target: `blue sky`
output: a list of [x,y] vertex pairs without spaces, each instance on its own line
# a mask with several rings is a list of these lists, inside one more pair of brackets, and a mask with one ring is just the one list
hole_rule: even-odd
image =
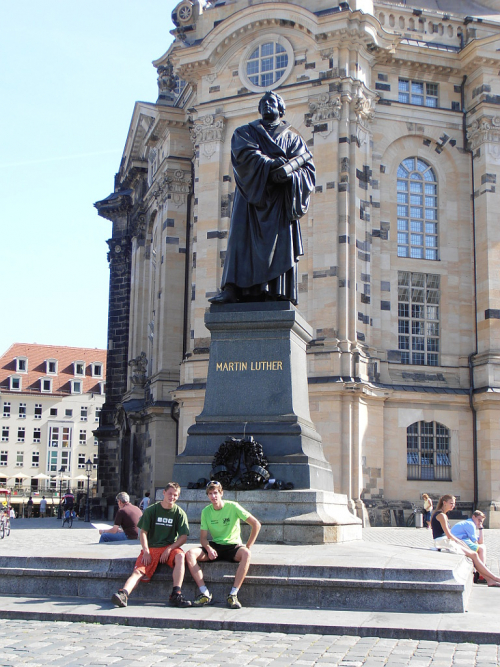
[[106,348],[107,325],[108,273],[106,240],[111,236],[111,223],[98,216],[93,204],[113,191],[113,178],[118,169],[136,99],[153,102],[157,99],[156,71],[150,62],[164,54],[171,42],[171,12],[176,0],[87,0],[83,2],[55,0],[17,0],[3,5],[0,29],[0,203],[0,279],[1,283],[0,354],[15,342]]

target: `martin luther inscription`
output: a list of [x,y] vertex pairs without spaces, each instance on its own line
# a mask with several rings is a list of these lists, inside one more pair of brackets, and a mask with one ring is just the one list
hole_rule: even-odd
[[237,361],[235,362],[217,362],[216,367],[216,371],[225,371],[229,372],[240,371],[283,371],[283,361],[255,361],[247,362]]

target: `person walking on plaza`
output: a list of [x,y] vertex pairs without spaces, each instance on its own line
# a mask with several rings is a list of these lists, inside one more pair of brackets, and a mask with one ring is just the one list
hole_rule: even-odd
[[125,583],[124,587],[114,594],[111,599],[114,605],[118,607],[126,607],[128,603],[128,597],[140,581],[149,582],[157,568],[159,563],[165,563],[173,569],[173,588],[169,600],[170,604],[179,607],[190,607],[192,603],[184,599],[181,590],[185,572],[185,555],[181,545],[186,543],[189,532],[188,520],[184,510],[177,506],[176,502],[180,494],[180,485],[174,482],[170,482],[164,488],[162,501],[149,506],[139,520],[138,525],[140,529],[141,553],[137,559],[132,573]]
[[486,581],[489,587],[500,587],[500,578],[494,575],[484,564],[479,558],[477,552],[473,551],[462,541],[453,535],[450,529],[447,514],[450,511],[455,507],[455,497],[448,494],[440,497],[436,510],[432,516],[431,521],[431,525],[435,547],[439,550],[444,549],[448,549],[457,553],[462,553],[472,561],[477,571]]
[[[223,499],[223,489],[220,482],[212,481],[207,485],[206,493],[211,503],[202,510],[201,517],[200,537],[201,547],[190,549],[185,556],[191,574],[201,593],[194,600],[194,606],[204,606],[212,602],[212,596],[205,584],[199,562],[209,562],[222,561],[239,563],[232,588],[227,598],[227,606],[233,609],[242,608],[237,595],[250,566],[251,554],[251,548],[255,542],[261,527],[260,522],[236,502]],[[241,542],[240,520],[244,521],[251,526],[251,532],[245,547]],[[208,531],[211,535],[212,541],[208,541]]]
[[115,517],[113,528],[107,529],[99,530],[100,538],[99,543],[103,543],[116,542],[130,540],[135,540],[139,537],[139,533],[137,525],[142,514],[139,508],[130,503],[130,496],[125,492],[120,492],[116,497],[116,499],[119,509]]
[[150,493],[149,491],[145,493],[143,498],[140,503],[139,507],[142,511],[146,510],[150,503]]
[[31,518],[33,510],[33,501],[32,496],[30,496],[27,502],[27,517],[28,519]]
[[45,498],[45,496],[43,496],[40,502],[40,508],[39,506],[40,512],[40,518],[45,518],[46,516],[47,505],[47,501]]
[[429,529],[431,526],[431,518],[433,507],[433,503],[431,498],[426,493],[422,493],[422,497],[424,501],[424,519]]

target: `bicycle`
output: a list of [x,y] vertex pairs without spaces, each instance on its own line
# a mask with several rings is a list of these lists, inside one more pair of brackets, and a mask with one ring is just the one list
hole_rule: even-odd
[[423,510],[420,506],[413,503],[411,503],[412,505],[412,512],[407,519],[406,524],[407,527],[414,527],[415,525],[415,518],[416,514],[423,514]]
[[10,520],[8,517],[2,516],[0,520],[0,539],[3,539],[6,535],[7,537],[10,535],[11,529]]

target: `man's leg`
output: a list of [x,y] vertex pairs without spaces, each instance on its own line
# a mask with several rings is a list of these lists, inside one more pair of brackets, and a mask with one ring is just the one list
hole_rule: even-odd
[[477,552],[479,560],[484,564],[486,564],[486,545],[482,544],[478,546]]
[[185,555],[189,570],[194,581],[200,591],[200,595],[198,595],[194,601],[194,606],[203,606],[207,605],[211,602],[212,598],[205,584],[202,571],[198,563],[199,562],[205,562],[209,560],[207,555],[202,548],[195,548],[189,550]]
[[234,560],[239,563],[234,582],[233,586],[238,589],[240,588],[245,578],[249,568],[251,559],[251,551],[245,547],[240,547],[235,555]]
[[142,579],[143,573],[136,569],[134,569],[132,573],[125,583],[124,587],[117,592],[112,595],[111,600],[115,606],[120,607],[126,607],[128,603],[128,597],[134,589],[139,581]]
[[123,532],[118,532],[116,533],[103,533],[100,537],[99,543],[107,543],[125,541],[127,540],[127,535]]
[[175,554],[173,568],[173,589],[169,599],[169,603],[178,607],[188,607],[193,606],[191,602],[183,598],[181,590],[185,572],[185,556],[184,552]]
[[240,547],[234,557],[234,562],[239,562],[238,569],[237,569],[233,586],[227,599],[227,604],[230,608],[235,609],[241,608],[242,606],[237,597],[238,592],[245,578],[249,568],[251,559],[251,551],[246,547]]

